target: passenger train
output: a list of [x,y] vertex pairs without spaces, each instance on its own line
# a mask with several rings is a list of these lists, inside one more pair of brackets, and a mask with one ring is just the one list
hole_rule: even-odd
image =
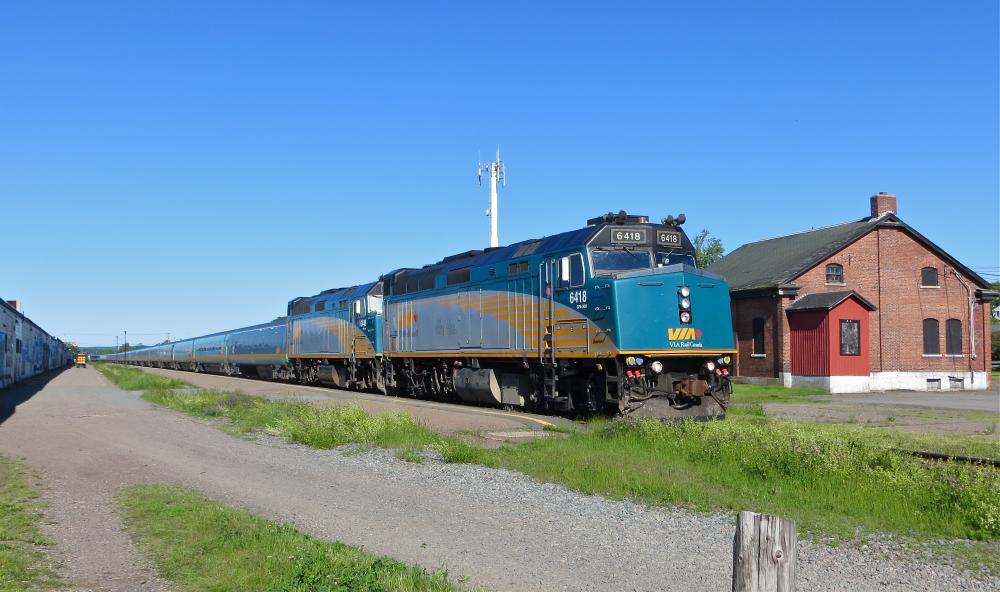
[[108,356],[103,359],[144,366],[309,383],[389,394],[574,414],[610,413],[665,417],[723,417],[730,395],[729,365],[735,353],[728,288],[723,278],[696,268],[693,245],[682,228],[684,214],[652,224],[646,216],[618,212],[591,219],[584,228],[505,246],[461,253],[424,267],[399,269],[382,274],[376,281],[290,300],[283,320]]

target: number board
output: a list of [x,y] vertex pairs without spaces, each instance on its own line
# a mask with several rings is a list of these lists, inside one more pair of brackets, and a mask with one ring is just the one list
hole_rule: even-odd
[[681,246],[681,234],[677,232],[663,231],[657,231],[657,243],[661,245],[676,246]]
[[618,244],[646,244],[646,233],[644,229],[614,229],[610,231],[610,242]]

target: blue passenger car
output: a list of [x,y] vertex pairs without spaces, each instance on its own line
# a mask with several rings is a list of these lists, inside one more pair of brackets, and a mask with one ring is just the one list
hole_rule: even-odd
[[286,348],[286,339],[287,327],[285,322],[279,321],[239,329],[225,334],[225,358],[223,372],[232,375],[241,375],[271,378],[276,372],[280,374],[282,368],[286,367],[288,360]]

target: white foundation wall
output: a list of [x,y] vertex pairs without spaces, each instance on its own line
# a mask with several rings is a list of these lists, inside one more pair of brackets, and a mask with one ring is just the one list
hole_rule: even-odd
[[[931,390],[984,390],[988,388],[988,374],[984,372],[945,373],[939,372],[876,372],[866,376],[801,376],[783,372],[778,380],[786,387],[805,387],[822,389],[834,393],[849,393],[900,390],[926,391]],[[992,385],[995,390],[998,385]]]
[[869,376],[825,376],[821,377],[813,376],[807,376],[789,375],[791,379],[791,386],[796,387],[802,387],[817,388],[826,390],[832,393],[845,393],[868,392],[872,390]]
[[875,372],[871,374],[872,385],[871,390],[879,391],[896,390],[916,390],[920,391],[933,390],[986,390],[989,378],[987,372],[936,372]]

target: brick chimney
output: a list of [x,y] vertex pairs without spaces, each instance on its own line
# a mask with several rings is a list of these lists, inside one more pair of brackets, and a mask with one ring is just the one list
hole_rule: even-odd
[[18,312],[22,312],[21,304],[20,300],[8,300],[7,303],[10,306]]
[[897,200],[896,196],[880,191],[877,195],[873,195],[870,199],[871,211],[871,217],[876,218],[886,213],[897,214]]

